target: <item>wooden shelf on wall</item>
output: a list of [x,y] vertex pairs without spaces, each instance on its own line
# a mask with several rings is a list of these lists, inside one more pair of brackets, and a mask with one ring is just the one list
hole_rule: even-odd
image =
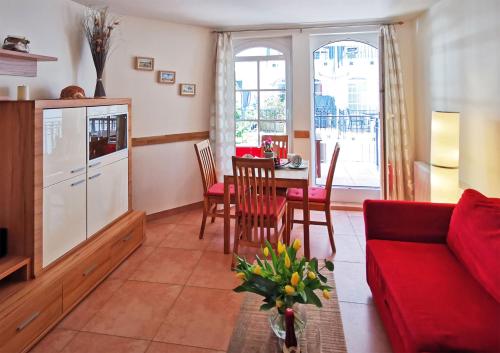
[[55,61],[59,60],[55,57],[19,52],[10,50],[0,49],[0,75],[24,76],[27,77],[36,77],[37,73],[37,63],[40,61]]

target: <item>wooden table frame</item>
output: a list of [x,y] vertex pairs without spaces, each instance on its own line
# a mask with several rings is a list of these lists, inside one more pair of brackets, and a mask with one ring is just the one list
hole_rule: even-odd
[[[303,191],[303,216],[304,238],[304,254],[306,258],[310,259],[310,235],[309,237],[310,216],[308,198],[309,174],[309,166],[307,169],[299,171],[286,170],[284,169],[276,170],[275,176],[277,188],[301,188]],[[224,175],[224,254],[230,254],[230,239],[231,235],[230,228],[230,202],[229,185],[234,184],[234,179],[233,175]],[[279,174],[285,174],[294,173],[296,172],[301,172],[306,174],[306,178],[294,178]]]

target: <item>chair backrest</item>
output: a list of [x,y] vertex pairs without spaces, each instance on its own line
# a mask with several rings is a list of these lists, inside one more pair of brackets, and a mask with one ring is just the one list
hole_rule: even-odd
[[[274,163],[273,159],[250,159],[246,158],[232,157],[233,170],[235,190],[236,211],[240,218],[240,228],[242,232],[242,239],[257,244],[264,244],[266,239],[272,243],[276,243],[276,239],[271,238],[271,230],[276,225],[271,222],[272,217],[276,218],[278,213],[276,195],[276,187]],[[267,209],[269,212],[262,212]]]
[[217,182],[217,178],[216,174],[215,163],[210,144],[209,140],[205,140],[195,144],[194,145],[198,161],[201,174],[204,191],[204,193],[207,193],[208,189]]
[[[262,135],[261,142],[261,146],[264,141],[265,140],[269,138],[273,141],[273,144],[275,148],[275,151],[279,157],[280,158],[287,158],[288,150],[288,135]],[[263,151],[262,146],[261,149],[261,156],[263,156]]]
[[327,191],[327,200],[330,200],[332,186],[333,182],[334,174],[338,158],[340,151],[340,147],[338,141],[335,146],[330,165],[326,181],[326,185],[325,187]]

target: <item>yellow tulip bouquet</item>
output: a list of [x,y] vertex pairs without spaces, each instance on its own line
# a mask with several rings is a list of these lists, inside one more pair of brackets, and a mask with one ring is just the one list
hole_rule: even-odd
[[244,282],[233,290],[237,292],[252,292],[264,297],[260,310],[268,310],[276,308],[280,314],[284,314],[286,308],[292,308],[295,303],[306,304],[313,304],[320,308],[322,304],[315,291],[320,289],[324,298],[329,299],[331,287],[327,285],[327,278],[319,272],[325,267],[330,271],[334,271],[334,264],[330,261],[325,260],[324,265],[319,269],[318,260],[314,258],[308,261],[305,257],[297,258],[297,253],[301,246],[300,239],[295,239],[291,246],[287,247],[282,243],[278,241],[277,252],[273,249],[270,243],[266,241],[266,245],[262,250],[265,259],[256,256],[256,263],[252,264],[237,255],[237,263],[235,269],[237,276]]

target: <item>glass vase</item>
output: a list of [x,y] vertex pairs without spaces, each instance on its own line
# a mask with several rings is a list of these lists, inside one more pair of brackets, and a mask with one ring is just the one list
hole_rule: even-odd
[[[286,332],[285,331],[285,317],[284,313],[280,313],[278,309],[274,308],[270,310],[269,318],[269,322],[272,330],[277,337],[284,340]],[[292,308],[294,312],[294,319],[295,317],[294,326],[297,338],[305,329],[307,321],[306,310],[304,305],[299,304],[295,304]]]

